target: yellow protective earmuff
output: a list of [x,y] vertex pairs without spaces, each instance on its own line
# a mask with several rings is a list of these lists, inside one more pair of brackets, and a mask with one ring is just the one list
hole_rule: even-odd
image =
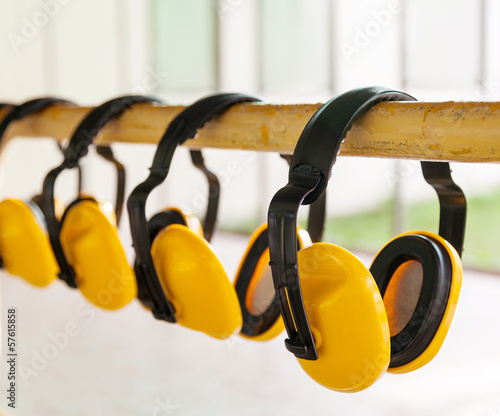
[[433,186],[438,195],[441,207],[439,235],[425,231],[412,231],[393,238],[375,257],[370,270],[379,287],[388,316],[391,336],[391,359],[388,372],[403,373],[415,370],[426,364],[437,354],[443,343],[452,321],[456,307],[460,290],[462,277],[462,266],[460,258],[464,238],[466,214],[466,201],[463,192],[453,181],[448,163],[438,162],[422,162],[422,171],[427,182]]
[[[297,144],[291,163],[288,184],[275,195],[270,205],[268,218],[269,230],[270,260],[274,283],[288,337],[285,342],[286,348],[297,357],[300,364],[310,377],[327,388],[345,392],[353,392],[363,390],[372,384],[386,372],[392,359],[390,331],[386,309],[377,283],[371,273],[354,255],[333,244],[317,243],[297,252],[296,219],[300,205],[313,203],[325,189],[342,142],[354,121],[376,103],[386,100],[415,100],[410,96],[401,92],[375,87],[354,90],[336,97],[321,107],[307,124]],[[413,239],[431,245],[437,255],[444,257],[447,252],[454,262],[458,260],[448,243],[439,248],[440,239],[421,233]],[[451,289],[452,301],[445,308],[444,321],[449,322],[453,311],[453,300],[457,295],[456,286]],[[433,332],[422,326],[419,335],[425,338],[444,337],[446,331]],[[397,290],[390,287],[386,295],[396,297]],[[444,269],[447,263],[439,258],[436,263]],[[455,193],[456,189],[452,187],[446,192]],[[439,198],[445,197],[446,191]]]
[[[141,302],[150,309],[155,317],[170,322],[177,322],[186,327],[202,332],[219,339],[227,338],[241,329],[242,321],[239,303],[234,289],[222,265],[208,242],[212,230],[207,234],[208,217],[205,226],[205,239],[188,227],[184,218],[178,211],[168,210],[154,216],[148,225],[145,213],[146,200],[150,192],[165,180],[175,151],[178,145],[195,136],[196,132],[209,120],[234,105],[246,101],[259,101],[255,97],[238,94],[217,94],[200,100],[184,110],[169,125],[158,146],[148,178],[134,189],[127,202],[133,242],[136,255],[135,268]],[[212,227],[216,216],[212,215]],[[201,154],[197,155],[200,163]]]
[[[49,172],[44,182],[42,197],[42,206],[45,213],[51,244],[60,269],[59,277],[71,287],[78,288],[89,301],[99,307],[111,310],[121,308],[135,298],[137,289],[132,269],[129,265],[123,248],[120,241],[111,209],[107,209],[107,205],[98,203],[94,198],[82,196],[69,205],[60,222],[54,215],[53,195],[55,182],[58,176],[63,170],[73,168],[87,152],[94,139],[105,124],[112,119],[119,116],[133,104],[157,102],[154,98],[139,96],[125,96],[106,102],[89,113],[76,129],[64,153],[65,159],[61,165]],[[123,198],[124,177],[121,183],[119,173],[118,200],[120,193]],[[113,159],[109,149],[104,149],[105,157]]]
[[[255,231],[250,238],[247,249],[240,263],[234,282],[235,289],[239,299],[243,322],[240,334],[244,338],[255,341],[265,341],[273,338],[280,334],[285,328],[281,316],[277,297],[274,288],[269,260],[269,253],[267,224],[263,224]],[[326,193],[324,193],[310,207],[307,231],[299,226],[297,230],[297,246],[299,250],[304,248],[315,242],[321,241],[323,232],[326,207]],[[290,157],[282,155],[284,159],[290,162]]]
[[[298,252],[298,262],[300,278],[300,286],[306,311],[318,356],[316,360],[306,359],[308,351],[297,351],[305,358],[298,357],[300,365],[313,379],[324,386],[338,391],[353,392],[367,388],[384,374],[388,366],[390,355],[388,322],[382,299],[375,282],[367,269],[357,257],[341,247],[327,243],[316,243]],[[294,343],[287,345],[290,351],[296,351]]]
[[9,274],[21,277],[35,286],[44,287],[51,283],[55,278],[59,270],[56,260],[52,252],[47,234],[44,232],[45,226],[34,212],[40,208],[31,206],[22,201],[14,199],[6,199],[0,203],[0,250],[3,266]]
[[[60,221],[61,226],[60,240],[68,261],[75,269],[76,275],[80,277],[78,288],[91,302],[105,309],[117,309],[128,302],[135,296],[134,287],[135,278],[129,266],[117,232],[117,226],[120,220],[124,201],[125,177],[125,170],[123,165],[116,159],[110,146],[100,145],[96,147],[97,153],[115,165],[117,176],[116,201],[113,209],[110,203],[100,203],[90,196],[85,196],[80,191],[80,196],[67,207]],[[113,272],[107,279],[100,279],[100,274],[108,270]],[[106,250],[98,249],[106,246]]]
[[[51,248],[46,230],[44,217],[39,205],[39,198],[35,197],[28,203],[15,199],[6,199],[0,203],[0,254],[3,267],[9,274],[21,277],[31,284],[40,287],[46,286],[54,280],[59,270],[57,263]],[[22,118],[43,110],[56,103],[69,104],[69,102],[61,99],[48,97],[28,101],[18,106],[13,107],[0,124],[0,141],[5,134],[11,123]],[[55,201],[57,211],[61,211],[59,202]]]
[[[234,283],[235,290],[238,296],[242,315],[243,323],[240,335],[247,339],[257,341],[266,341],[279,335],[285,329],[275,298],[275,292],[269,262],[268,231],[267,224],[263,224],[251,235],[247,249],[240,263]],[[299,227],[298,232],[298,247],[301,249],[313,243],[307,231]]]
[[[231,307],[231,295],[226,292],[229,285],[221,272],[222,266],[218,260],[212,262],[212,249],[209,244],[215,225],[217,215],[220,191],[220,185],[216,176],[206,168],[201,152],[193,149],[190,153],[194,165],[204,173],[209,183],[209,195],[206,213],[203,225],[195,215],[187,213],[175,207],[169,207],[154,215],[148,222],[148,231],[149,239],[152,243],[151,253],[163,290],[167,291],[169,296],[176,308],[178,322],[182,325],[192,329],[204,328],[203,332],[206,332],[215,337],[223,339],[224,327],[216,327],[220,321],[231,328],[235,324],[230,322],[225,317],[217,316],[218,313],[226,313]],[[203,315],[199,313],[199,307],[207,307],[200,295],[207,295],[213,291],[218,297],[211,306],[214,310],[207,312],[213,319],[207,324]],[[149,308],[150,297],[147,290],[141,285],[142,280],[138,279],[139,298],[144,307]],[[215,272],[203,278],[202,285],[197,280],[197,276],[204,276],[207,271]],[[185,262],[191,263],[191,271],[187,272]],[[141,271],[136,261],[136,275],[140,275]],[[184,275],[185,279],[170,278],[177,275]],[[222,307],[221,302],[225,302],[229,298],[229,305]],[[177,256],[175,262],[170,258],[170,254]],[[195,265],[196,259],[202,259],[201,263]],[[193,285],[193,278],[197,290],[192,291]],[[183,270],[175,270],[171,267],[181,267]],[[208,265],[201,264],[208,258]],[[201,267],[199,271],[195,271],[197,267]]]
[[117,227],[110,204],[102,204],[92,198],[84,197],[76,200],[68,206],[60,222],[61,226],[59,238],[67,260],[74,270],[77,284],[80,291],[91,303],[102,308],[113,310],[123,307],[136,296],[135,280],[132,269],[129,265],[117,231]]

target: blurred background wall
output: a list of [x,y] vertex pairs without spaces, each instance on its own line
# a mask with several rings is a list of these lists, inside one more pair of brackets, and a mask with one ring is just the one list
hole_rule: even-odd
[[[405,89],[421,100],[494,100],[500,97],[500,30],[495,23],[500,13],[500,1],[360,0],[354,2],[346,0],[186,0],[126,1],[27,0],[3,2],[0,24],[3,34],[0,38],[0,100],[17,103],[39,95],[56,95],[70,99],[82,105],[95,105],[119,94],[141,93],[157,95],[171,103],[188,104],[203,95],[217,91],[234,91],[260,94],[271,102],[322,102],[350,88],[369,85],[382,85]],[[433,192],[423,181],[417,163],[389,160],[340,158],[329,188],[328,214],[335,216],[374,209],[389,200],[393,209],[388,234],[407,228],[404,205],[414,200],[433,199]],[[207,150],[205,154],[209,166],[224,178],[220,227],[245,232],[264,220],[269,199],[286,178],[286,165],[277,155]],[[19,139],[10,144],[2,159],[2,194],[27,198],[39,191],[44,173],[59,160],[59,153],[51,141]],[[201,175],[190,167],[187,151],[178,151],[168,183],[158,190],[149,208],[152,212],[165,205],[180,204],[198,213],[202,212],[206,186]],[[480,166],[455,165],[455,178],[469,194],[485,192],[498,185],[500,176],[496,165]],[[116,154],[128,165],[128,190],[145,176],[154,150],[153,146],[115,145]],[[101,198],[112,199],[113,169],[96,156],[85,160],[85,187]],[[61,199],[72,200],[74,177],[68,173],[59,183]],[[234,161],[239,165],[236,174],[227,174],[227,164]],[[124,236],[127,232],[127,222],[124,218]],[[182,171],[183,181],[175,180]]]
[[[421,100],[494,100],[500,97],[500,42],[497,18],[500,14],[500,2],[496,0],[469,1],[337,0],[186,0],[126,1],[27,0],[3,2],[0,21],[3,34],[0,38],[0,100],[18,103],[35,96],[56,95],[70,99],[82,105],[95,105],[120,94],[140,93],[157,95],[171,103],[188,104],[203,95],[217,91],[234,91],[260,94],[271,102],[324,102],[336,94],[358,86],[381,85],[404,89]],[[391,160],[340,158],[329,188],[328,213],[333,216],[373,209],[388,199],[394,208],[389,233],[406,228],[404,205],[414,200],[433,199],[433,191],[423,182],[418,164]],[[271,195],[286,181],[286,165],[277,155],[206,150],[207,164],[224,178],[220,227],[245,232],[264,219]],[[52,142],[19,139],[10,144],[2,159],[2,194],[27,198],[40,190],[43,175],[58,161],[59,153]],[[202,212],[206,185],[201,175],[190,167],[187,151],[181,150],[176,157],[173,171],[166,184],[158,190],[149,208],[152,212],[165,205],[180,204],[198,213]],[[488,191],[500,182],[497,166],[454,165],[455,177],[469,195]],[[116,154],[127,164],[129,190],[145,176],[154,150],[153,146],[115,145]],[[85,160],[85,187],[101,198],[112,198],[114,170],[96,156]],[[59,186],[61,199],[72,200],[74,177],[68,173]],[[237,174],[227,174],[227,163],[238,161]],[[127,219],[122,224],[127,235]],[[182,171],[183,181],[175,180]]]

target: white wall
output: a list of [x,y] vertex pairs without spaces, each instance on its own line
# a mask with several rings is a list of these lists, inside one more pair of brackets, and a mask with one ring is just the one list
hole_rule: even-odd
[[[359,0],[268,1],[246,0],[190,0],[186,2],[95,0],[27,0],[4,2],[0,9],[0,100],[19,103],[29,98],[47,94],[70,98],[83,105],[94,105],[117,95],[131,93],[157,94],[172,103],[189,103],[205,94],[219,90],[258,93],[272,102],[318,102],[353,87],[375,84],[404,88],[421,99],[498,99],[500,95],[498,31],[499,0],[487,0],[486,22],[481,22],[481,2],[447,0],[437,4],[431,1]],[[286,180],[286,164],[275,155],[225,151],[205,151],[207,165],[224,178],[221,222],[233,226],[245,218],[264,221],[268,203],[274,193]],[[351,158],[341,158],[335,167],[329,195],[329,213],[346,213],[375,206],[392,194],[394,184],[388,179],[395,168],[395,161]],[[59,152],[49,140],[16,140],[10,144],[2,158],[2,195],[28,198],[40,189],[44,174],[58,162]],[[201,175],[192,168],[187,152],[183,149],[177,153],[169,180],[153,196],[149,209],[153,212],[163,206],[180,204],[202,213],[199,194],[205,192],[206,185]],[[145,177],[154,151],[154,146],[115,145],[115,152],[128,165],[128,191]],[[86,188],[101,198],[113,199],[113,169],[92,154],[84,163]],[[456,177],[468,192],[478,192],[498,184],[496,166],[456,165]],[[405,163],[401,177],[404,200],[434,196],[422,179],[420,171]],[[74,193],[74,177],[67,175],[58,185],[63,199],[71,200]],[[238,175],[227,175],[227,165],[234,162],[240,166]],[[481,26],[485,42],[481,55]],[[127,218],[122,223],[127,234]]]

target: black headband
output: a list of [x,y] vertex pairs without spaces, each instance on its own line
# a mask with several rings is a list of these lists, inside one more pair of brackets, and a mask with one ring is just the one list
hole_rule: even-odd
[[147,199],[152,190],[162,183],[167,176],[176,147],[189,139],[194,138],[198,130],[202,128],[206,122],[225,111],[232,106],[241,102],[260,101],[257,97],[241,94],[217,94],[201,99],[185,109],[171,122],[158,145],[153,161],[148,178],[134,189],[127,201],[132,238],[136,256],[136,276],[139,286],[147,292],[148,304],[155,318],[176,323],[175,310],[172,304],[167,298],[163,290],[157,274],[151,254],[151,249],[145,209]]
[[119,116],[134,104],[143,103],[162,103],[158,99],[142,96],[125,96],[111,100],[92,110],[83,120],[76,129],[73,134],[68,145],[64,151],[64,160],[62,164],[49,172],[45,179],[43,184],[42,201],[42,209],[46,218],[47,228],[51,244],[60,269],[59,278],[63,280],[71,287],[76,288],[77,284],[75,279],[76,275],[74,270],[69,263],[65,255],[59,238],[61,224],[57,219],[55,214],[54,199],[54,189],[56,180],[60,173],[66,169],[72,168],[78,165],[80,159],[88,153],[89,146],[92,144],[95,138],[107,122]]
[[[297,234],[296,227],[299,205],[313,203],[325,190],[342,143],[354,122],[374,105],[382,101],[416,101],[413,97],[405,93],[379,87],[371,87],[352,90],[334,98],[322,106],[309,121],[301,135],[295,149],[289,172],[289,183],[276,193],[270,205],[268,216],[270,256],[273,278],[276,292],[279,296],[282,315],[289,338],[285,342],[287,349],[301,359],[316,360],[318,355],[302,298],[299,280],[297,258]],[[444,238],[449,238],[460,253],[465,227],[465,199],[462,190],[452,181],[448,162],[421,162],[426,181],[431,184],[438,194],[441,207],[440,232]]]
[[[307,230],[312,242],[318,242],[322,241],[324,231],[324,227],[326,215],[326,189],[314,202],[310,204],[308,216],[307,226]],[[280,156],[287,161],[288,165],[290,166],[292,158],[292,155],[281,154]]]
[[123,209],[125,192],[126,180],[126,173],[124,165],[119,161],[115,158],[114,153],[110,145],[97,145],[96,148],[97,153],[105,159],[110,162],[115,166],[117,177],[117,188],[114,209],[117,226],[120,222]]
[[[11,122],[18,120],[35,113],[41,111],[54,104],[65,104],[74,105],[69,101],[52,97],[46,97],[31,100],[17,106],[13,106],[9,104],[0,103],[0,108],[7,106],[12,106],[13,108],[2,120],[0,123],[0,142],[1,142],[5,133]],[[81,190],[82,182],[82,172],[80,166],[77,166],[78,170],[78,189]],[[64,149],[58,141],[57,143],[58,147],[61,152],[64,153]],[[39,199],[38,197],[34,197],[33,200]]]
[[216,223],[218,213],[220,194],[220,183],[218,177],[206,167],[202,153],[200,150],[190,150],[190,156],[193,164],[197,168],[205,175],[209,185],[207,207],[202,225],[203,229],[204,237],[210,243]]
[[[0,143],[3,139],[4,135],[11,122],[18,120],[43,110],[50,106],[54,104],[72,104],[71,102],[59,98],[51,97],[45,97],[31,100],[19,105],[13,107],[1,121],[0,124]],[[7,104],[1,105],[3,106]]]

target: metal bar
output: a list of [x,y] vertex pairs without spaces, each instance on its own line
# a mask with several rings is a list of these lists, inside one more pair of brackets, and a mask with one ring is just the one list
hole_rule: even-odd
[[[469,162],[500,162],[500,102],[385,102],[375,106],[354,124],[342,148],[341,155]],[[309,104],[287,105],[245,103],[233,107],[223,115],[209,122],[199,133],[197,139],[187,141],[186,145],[191,148],[216,148],[267,151],[291,154],[305,125],[321,104]],[[153,144],[157,143],[169,123],[184,107],[180,106],[155,106],[148,104],[138,104],[126,112],[119,120],[108,123],[97,143],[109,143],[116,142]],[[35,137],[50,137],[60,140],[68,138],[90,108],[86,107],[73,108],[57,105],[14,123],[8,133],[7,140],[16,136]],[[4,116],[7,110],[0,110],[0,117]]]

